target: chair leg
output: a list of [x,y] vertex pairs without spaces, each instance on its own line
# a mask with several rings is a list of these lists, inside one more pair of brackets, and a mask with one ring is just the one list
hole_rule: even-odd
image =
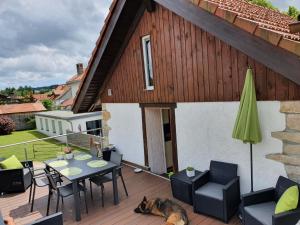
[[49,214],[50,202],[51,194],[50,187],[49,189],[48,199],[47,206],[47,211],[46,215],[48,216]]
[[62,203],[63,206],[64,204],[64,199],[65,198],[61,197]]
[[60,197],[59,193],[57,193],[57,197],[56,210],[56,214],[58,212],[59,204]]
[[101,199],[102,203],[102,207],[104,207],[104,186],[105,185],[101,184],[101,197],[102,201]]
[[127,198],[128,196],[128,194],[126,186],[121,172],[120,171],[120,175],[123,185]]
[[93,201],[93,196],[92,187],[92,183],[90,179],[90,190],[91,198]]
[[36,185],[34,185],[33,190],[31,204],[31,212],[33,212],[34,203],[35,197]]
[[86,183],[84,179],[82,182],[84,189],[84,195],[86,210],[87,215],[88,213],[87,198],[87,194]]
[[33,182],[30,187],[29,200],[29,204],[31,201],[32,189],[34,184]]

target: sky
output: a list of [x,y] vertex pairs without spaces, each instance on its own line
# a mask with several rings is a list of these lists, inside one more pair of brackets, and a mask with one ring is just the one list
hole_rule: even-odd
[[[15,87],[27,85],[34,87],[56,84],[61,84],[76,73],[76,63],[82,63],[86,66],[92,52],[112,0],[0,0],[0,89],[7,87]],[[300,0],[271,0],[275,6],[282,10],[286,10],[289,5],[294,5],[300,9]]]

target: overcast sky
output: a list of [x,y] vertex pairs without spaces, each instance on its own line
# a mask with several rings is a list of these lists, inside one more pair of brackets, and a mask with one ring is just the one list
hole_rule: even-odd
[[[0,0],[0,89],[10,86],[30,85],[34,87],[47,85],[64,83],[70,77],[76,73],[75,64],[82,61],[86,67],[89,58],[93,49],[109,7],[112,0]],[[285,10],[288,5],[294,5],[300,8],[300,0],[271,0],[277,7]]]

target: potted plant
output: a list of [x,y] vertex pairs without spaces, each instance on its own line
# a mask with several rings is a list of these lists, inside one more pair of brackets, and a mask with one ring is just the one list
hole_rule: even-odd
[[192,167],[187,167],[186,170],[186,175],[189,177],[194,177],[195,175],[195,169]]
[[70,147],[65,147],[64,150],[65,155],[66,159],[72,159],[74,155],[72,152],[72,148]]

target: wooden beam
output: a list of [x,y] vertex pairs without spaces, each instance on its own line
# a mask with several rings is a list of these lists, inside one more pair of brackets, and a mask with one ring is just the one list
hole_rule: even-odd
[[277,47],[249,33],[218,17],[195,5],[187,0],[154,0],[154,1],[194,24],[200,28],[206,31],[221,40],[256,60],[273,70],[281,74],[295,83],[300,84],[300,57],[279,47]]
[[144,0],[144,5],[145,3],[146,8],[149,13],[154,12],[156,7],[155,6],[156,3],[152,0]]
[[289,24],[289,26],[290,32],[294,34],[295,33],[296,33],[300,32],[300,21],[295,23]]
[[109,22],[106,32],[105,32],[101,46],[96,53],[97,55],[93,63],[92,64],[91,68],[86,76],[86,77],[79,93],[79,95],[74,103],[73,112],[76,113],[80,111],[80,107],[83,101],[88,90],[92,80],[95,75],[97,68],[105,50],[111,36],[123,9],[125,5],[126,1],[127,0],[119,0],[117,3],[115,10]]

